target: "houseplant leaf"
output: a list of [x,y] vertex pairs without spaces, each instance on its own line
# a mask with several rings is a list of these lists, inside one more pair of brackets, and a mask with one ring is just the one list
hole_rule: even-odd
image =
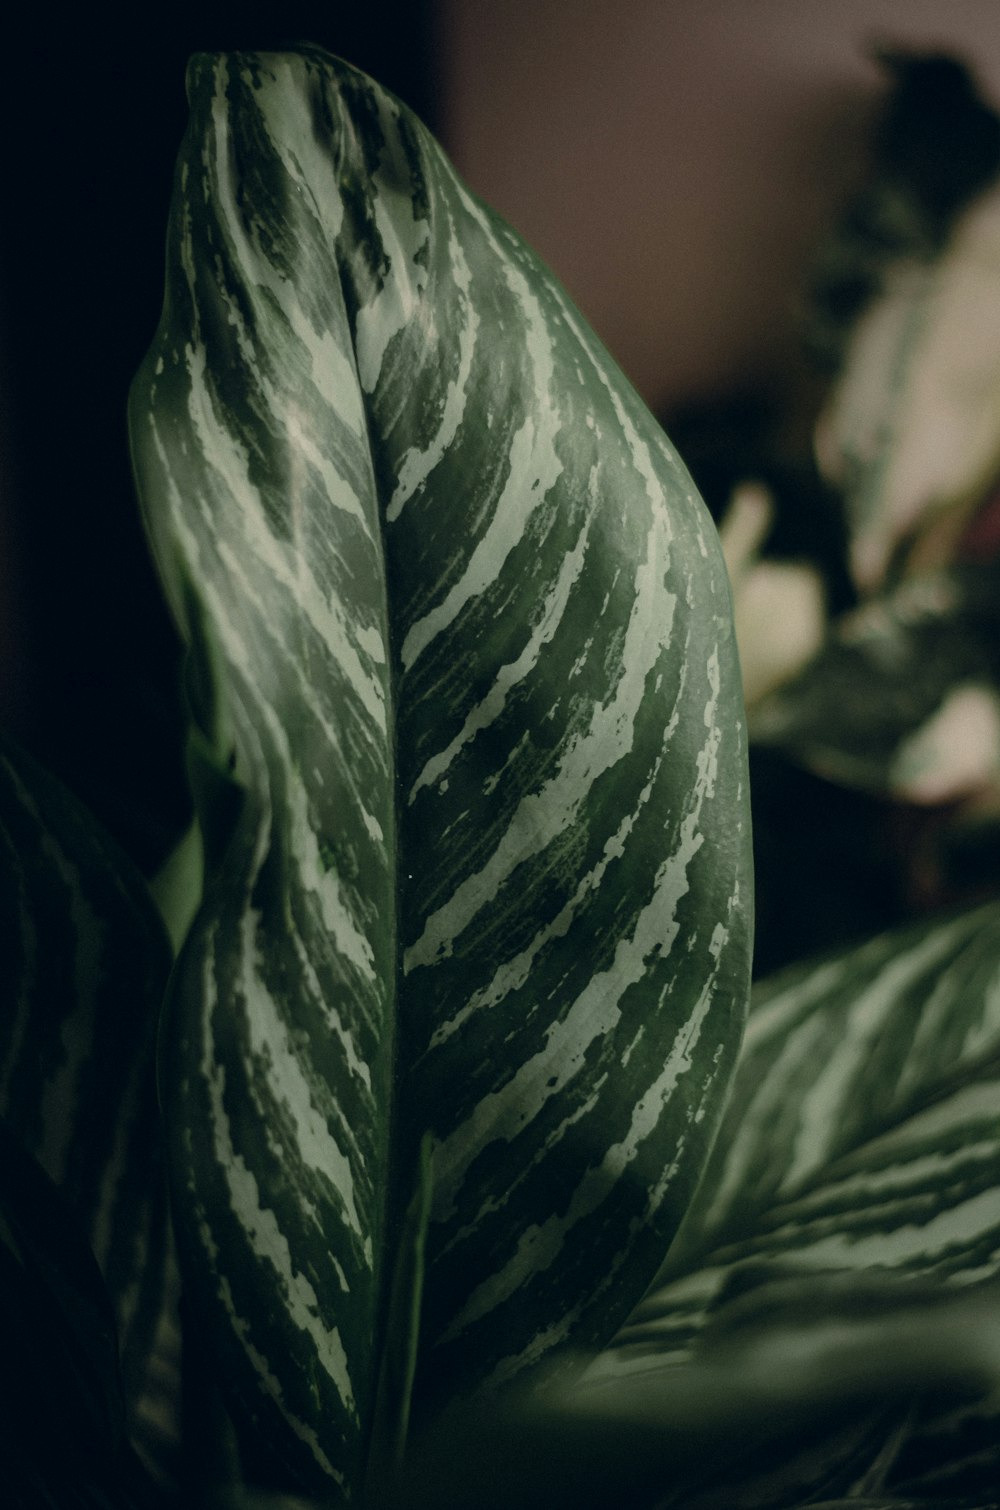
[[[750,1295],[791,1276],[804,1286],[814,1313],[822,1317],[830,1285],[860,1295],[871,1282],[895,1281],[902,1304],[929,1285],[995,1317],[1000,1225],[1000,912],[992,905],[911,926],[817,962],[795,967],[757,988],[730,1102],[702,1185],[663,1273],[663,1286],[650,1296],[593,1371],[596,1379],[669,1372],[698,1352],[699,1339],[737,1287]],[[910,1492],[935,1463],[935,1479],[921,1491],[979,1493],[996,1478],[997,1390],[983,1400],[945,1409],[933,1403],[913,1418],[895,1447],[888,1487]],[[848,1460],[842,1443],[818,1447],[811,1472],[836,1475]]]
[[504,1381],[563,1344],[603,1339],[647,1285],[685,1208],[717,1120],[744,1014],[751,902],[744,739],[727,585],[712,527],[668,442],[550,277],[509,229],[468,194],[418,121],[370,80],[313,47],[285,54],[198,57],[188,73],[192,115],[175,182],[163,322],[132,391],[130,425],[137,478],[161,572],[180,624],[217,665],[200,737],[244,789],[176,974],[162,1070],[180,1242],[238,1414],[258,1424],[305,1483],[357,1482],[367,1432],[391,1256],[424,1132],[432,1133],[433,1204],[427,1240],[419,1398]]
[[25,753],[5,743],[0,748],[0,896],[6,921],[0,944],[0,1114],[18,1142],[54,1182],[90,1242],[115,1305],[128,1395],[133,1407],[144,1392],[165,1291],[168,1246],[166,1196],[153,1065],[159,1009],[171,960],[167,943],[142,878],[80,803]]
[[[867,1201],[862,1177],[868,1148],[876,1151],[883,1171],[904,1151],[907,1137],[928,1119],[940,1121],[938,1150],[947,1149],[946,1123],[986,1129],[992,1112],[987,1088],[996,1076],[1000,1042],[1000,912],[993,903],[886,933],[862,945],[787,970],[756,988],[732,1095],[702,1187],[667,1267],[677,1274],[703,1262],[706,1253],[759,1231],[763,1216],[830,1180],[832,1170],[857,1163],[859,1207]],[[951,1201],[960,1193],[953,1174],[947,1185]]]
[[880,296],[861,314],[851,333],[845,366],[817,428],[817,449],[822,470],[843,491],[851,535],[851,566],[861,592],[878,591],[904,563],[910,572],[947,564],[968,520],[997,476],[1000,452],[996,423],[997,377],[993,354],[1000,325],[1000,299],[996,272],[1000,258],[1000,198],[994,186],[971,203],[952,229],[947,245],[937,256],[902,257],[891,270]]

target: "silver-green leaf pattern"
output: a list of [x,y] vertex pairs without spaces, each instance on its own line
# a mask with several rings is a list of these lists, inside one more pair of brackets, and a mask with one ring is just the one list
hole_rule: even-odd
[[[890,1168],[903,1172],[908,1158],[938,1150],[934,1168],[915,1163],[912,1177],[941,1192],[935,1206],[954,1206],[968,1175],[970,1200],[980,1186],[973,1176],[977,1149],[985,1191],[998,1185],[988,1146],[1000,1136],[1000,1101],[992,1099],[1000,1045],[1000,913],[992,903],[945,918],[911,925],[820,961],[794,967],[756,988],[730,1104],[701,1188],[669,1265],[679,1272],[715,1248],[759,1231],[761,1220],[792,1202],[808,1202],[814,1186],[829,1187],[833,1171],[857,1170],[856,1196],[846,1197],[838,1230],[847,1258],[851,1207],[883,1213],[893,1189]],[[861,1267],[867,1260],[858,1252],[848,1266]],[[955,1150],[955,1166],[949,1175],[949,1150]],[[1000,1201],[1000,1189],[984,1200]],[[949,1249],[961,1267],[959,1249]]]
[[349,66],[309,46],[286,54],[197,57],[189,70],[191,119],[176,175],[163,320],[130,399],[136,474],[161,572],[183,628],[216,658],[217,699],[202,731],[243,792],[178,968],[161,1065],[182,1260],[241,1419],[265,1425],[290,1471],[307,1484],[357,1484],[370,1420],[391,1256],[425,1132],[432,1136],[433,1201],[427,1244],[418,1402],[511,1379],[559,1347],[603,1341],[647,1286],[686,1207],[718,1119],[744,1017],[752,907],[744,735],[727,584],[712,526],[669,443],[553,280],[513,232],[466,191],[432,138],[399,102]]
[[[756,989],[731,1096],[705,1176],[656,1289],[591,1370],[595,1379],[640,1378],[683,1368],[735,1286],[749,1293],[792,1274],[820,1300],[834,1278],[848,1296],[876,1282],[896,1282],[900,1295],[956,1294],[995,1326],[1000,1268],[1000,910],[992,903],[952,916],[915,924],[823,960],[794,967]],[[894,1485],[958,1485],[975,1494],[1000,1471],[997,1391],[943,1411],[940,1403],[892,1427]],[[832,1439],[814,1461],[843,1467],[843,1447]]]

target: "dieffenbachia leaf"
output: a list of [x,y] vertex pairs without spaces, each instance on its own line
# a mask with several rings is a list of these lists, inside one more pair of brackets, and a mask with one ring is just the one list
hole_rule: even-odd
[[[712,1510],[723,1504],[735,1510],[770,1510],[815,1500],[816,1494],[890,1492],[900,1494],[962,1493],[962,1506],[978,1506],[996,1480],[995,1435],[981,1429],[995,1413],[1000,1380],[1000,1287],[995,1281],[947,1286],[917,1283],[875,1266],[867,1275],[802,1271],[779,1278],[765,1270],[734,1275],[737,1297],[716,1308],[689,1363],[605,1381],[604,1392],[637,1402],[680,1393],[706,1369],[737,1376],[730,1420],[741,1424],[731,1441],[692,1465],[686,1486],[675,1481],[657,1503],[657,1510]],[[978,1464],[940,1428],[980,1415]],[[939,1477],[933,1486],[913,1474],[915,1451],[925,1446],[928,1426],[934,1431]]]
[[[625,1377],[675,1366],[697,1351],[698,1339],[735,1283],[758,1284],[791,1271],[822,1283],[834,1276],[864,1286],[873,1275],[918,1287],[930,1284],[991,1305],[995,1316],[1000,1230],[1000,911],[992,904],[950,918],[912,926],[826,960],[795,967],[757,989],[727,1111],[704,1180],[656,1290],[593,1369],[595,1378]],[[966,1407],[961,1428],[931,1411],[911,1428],[905,1452],[899,1448],[900,1473],[927,1439],[970,1461],[975,1490],[997,1473],[999,1397]]]
[[137,479],[166,587],[187,631],[213,646],[243,800],[178,967],[162,1071],[182,1254],[235,1404],[305,1482],[356,1484],[370,1420],[392,1254],[425,1131],[432,1135],[433,1204],[427,1242],[418,1398],[503,1382],[565,1344],[604,1339],[647,1286],[684,1211],[715,1127],[742,1026],[751,912],[744,737],[727,586],[715,534],[674,451],[553,280],[510,229],[468,194],[431,138],[403,106],[358,72],[313,48],[197,59],[189,72],[191,120],[175,181],[164,318],[130,400]]
[[50,1177],[88,1237],[116,1307],[127,1391],[134,1406],[146,1389],[166,1285],[167,1205],[154,1077],[154,1054],[159,1010],[170,965],[169,947],[141,877],[78,802],[25,754],[5,745],[0,751],[0,896],[5,924],[0,945],[0,1114],[16,1139]]

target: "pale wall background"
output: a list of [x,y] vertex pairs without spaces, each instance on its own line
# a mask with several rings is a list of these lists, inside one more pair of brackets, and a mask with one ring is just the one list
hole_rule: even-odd
[[1000,0],[440,0],[438,24],[442,89],[439,128],[455,161],[472,186],[506,216],[550,263],[651,406],[661,412],[683,399],[780,378],[795,352],[794,303],[809,252],[863,169],[866,133],[880,92],[881,74],[864,55],[865,43],[879,37],[956,52],[973,65],[993,102],[1000,101]]

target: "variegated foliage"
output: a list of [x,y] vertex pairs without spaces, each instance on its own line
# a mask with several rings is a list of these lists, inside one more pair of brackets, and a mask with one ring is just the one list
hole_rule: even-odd
[[993,184],[956,220],[944,249],[935,257],[901,257],[891,269],[878,297],[853,325],[845,365],[817,427],[817,452],[823,472],[843,491],[850,530],[850,564],[860,592],[867,595],[885,586],[904,564],[911,574],[950,562],[967,524],[994,483],[1000,466],[996,350],[1000,321],[1000,193]]
[[132,393],[130,425],[138,483],[162,575],[196,655],[202,714],[197,773],[223,793],[230,757],[239,791],[176,975],[163,1042],[162,1080],[182,1262],[239,1420],[257,1424],[293,1472],[310,1485],[356,1485],[368,1430],[393,1252],[424,1132],[431,1132],[433,1181],[418,1397],[505,1381],[564,1344],[604,1340],[647,1286],[684,1211],[716,1125],[744,1017],[751,911],[744,739],[728,590],[713,530],[675,453],[550,276],[511,231],[466,191],[418,121],[373,82],[317,49],[197,59],[189,72],[191,120],[176,176],[163,321]]
[[[0,1115],[15,1140],[58,1186],[99,1261],[116,1310],[126,1387],[140,1413],[149,1407],[156,1336],[167,1283],[167,1205],[153,1064],[159,1010],[170,962],[168,945],[141,878],[76,801],[24,754],[6,746],[0,753],[0,899],[4,921],[0,951]],[[163,1418],[133,1422],[143,1446],[155,1453],[165,1424]]]
[[[668,1376],[699,1350],[699,1339],[736,1288],[747,1293],[794,1275],[818,1322],[838,1319],[830,1295],[865,1297],[866,1285],[893,1281],[900,1305],[934,1287],[940,1297],[959,1294],[996,1340],[1000,1315],[1000,915],[995,904],[883,936],[860,948],[787,972],[756,990],[733,1091],[704,1179],[656,1290],[592,1371],[595,1380]],[[830,1437],[810,1444],[803,1472],[813,1483],[862,1481],[864,1474],[857,1443],[874,1430],[872,1457],[885,1456],[878,1484],[901,1494],[972,1493],[975,1505],[1000,1471],[1000,1391],[916,1416],[880,1411],[846,1442]],[[789,1503],[788,1461],[764,1485],[715,1488],[727,1505]],[[885,1362],[873,1351],[870,1362],[876,1376]]]

